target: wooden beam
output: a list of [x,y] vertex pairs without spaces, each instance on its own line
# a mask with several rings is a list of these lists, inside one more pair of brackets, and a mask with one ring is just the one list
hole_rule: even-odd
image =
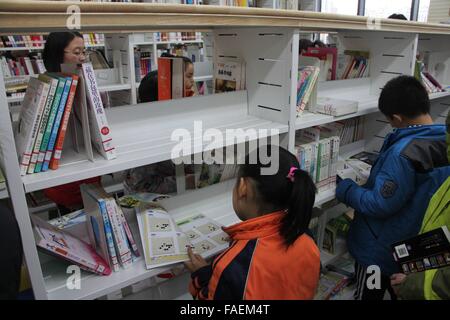
[[5,0],[0,3],[0,34],[48,32],[58,30],[67,30],[66,23],[71,14],[66,11],[72,4],[79,7],[81,14],[81,31],[112,32],[130,32],[138,30],[164,30],[168,28],[209,28],[230,26],[235,27],[261,27],[265,26],[301,28],[303,30],[363,30],[442,34],[450,34],[450,26],[439,24],[431,24],[391,19],[374,19],[366,17],[333,14],[304,11],[212,6],[175,5],[165,4],[133,3],[64,2],[41,1],[19,1]]

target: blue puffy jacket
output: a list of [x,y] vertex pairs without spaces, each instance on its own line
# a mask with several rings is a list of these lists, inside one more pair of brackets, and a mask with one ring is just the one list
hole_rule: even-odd
[[382,147],[378,158],[373,166],[367,183],[361,187],[348,178],[342,181],[337,185],[336,195],[339,200],[355,209],[355,217],[350,228],[347,241],[349,251],[358,263],[365,267],[372,265],[378,265],[384,275],[390,275],[400,271],[393,258],[391,244],[413,236],[419,232],[425,211],[432,196],[450,174],[450,167],[446,156],[445,125],[425,125],[398,129],[388,135]]

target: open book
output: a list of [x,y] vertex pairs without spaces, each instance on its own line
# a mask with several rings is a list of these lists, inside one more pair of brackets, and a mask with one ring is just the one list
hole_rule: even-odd
[[136,211],[137,218],[143,246],[146,268],[149,269],[172,264],[189,260],[186,247],[190,246],[194,252],[201,255],[205,258],[212,256],[222,251],[228,247],[228,237],[222,230],[221,226],[216,222],[208,218],[201,214],[194,214],[177,221],[159,205],[154,203],[149,203],[141,205]]

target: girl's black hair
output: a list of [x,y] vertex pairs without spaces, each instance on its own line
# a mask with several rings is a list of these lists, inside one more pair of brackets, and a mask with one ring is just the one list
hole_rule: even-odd
[[[315,185],[308,173],[300,169],[295,170],[293,182],[287,177],[292,167],[299,168],[299,164],[295,156],[285,149],[278,146],[268,146],[268,150],[267,154],[272,162],[266,165],[267,161],[261,161],[259,149],[257,150],[256,161],[252,160],[250,154],[246,156],[245,163],[240,166],[238,174],[238,180],[243,177],[251,178],[258,198],[257,201],[262,205],[273,211],[280,210],[287,210],[282,220],[280,232],[284,239],[286,246],[292,245],[298,237],[307,231],[310,222],[315,199],[315,195],[317,190]],[[270,167],[274,162],[272,161],[278,161],[278,170],[276,174],[270,175],[261,174],[261,169]],[[274,159],[276,154],[274,154],[274,148],[278,148],[278,159]]]
[[43,59],[45,67],[48,72],[60,72],[61,68],[60,66],[64,61],[64,50],[75,37],[84,38],[79,32],[72,31],[74,32],[54,32],[49,34],[46,40],[44,49],[43,54]]

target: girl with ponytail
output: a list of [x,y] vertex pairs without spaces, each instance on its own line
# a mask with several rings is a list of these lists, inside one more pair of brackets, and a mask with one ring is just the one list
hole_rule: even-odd
[[[316,188],[308,173],[300,169],[296,157],[283,148],[276,146],[269,146],[268,150],[273,152],[267,155],[272,162],[262,161],[259,149],[255,151],[256,155],[248,155],[244,164],[240,166],[236,183],[233,192],[233,208],[242,222],[223,229],[231,239],[230,247],[209,265],[203,258],[189,250],[190,261],[185,264],[192,273],[191,278],[190,291],[194,298],[203,299],[313,299],[318,284],[320,267],[320,253],[314,242],[307,233],[315,198]],[[273,165],[275,160],[279,170],[273,175],[262,174],[263,169]]]

